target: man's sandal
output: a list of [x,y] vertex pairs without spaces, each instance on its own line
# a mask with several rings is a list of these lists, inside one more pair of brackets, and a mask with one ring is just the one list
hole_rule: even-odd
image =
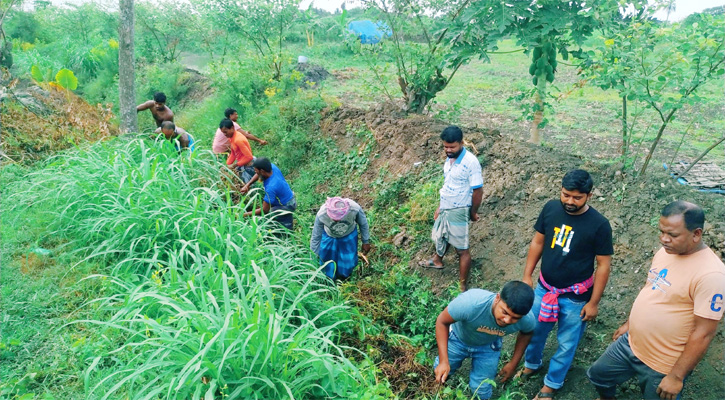
[[553,400],[555,396],[555,392],[538,392],[536,396],[532,400],[551,399]]

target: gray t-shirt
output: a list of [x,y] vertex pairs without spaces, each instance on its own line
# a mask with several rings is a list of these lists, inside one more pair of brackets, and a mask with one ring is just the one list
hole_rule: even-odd
[[448,312],[456,322],[452,326],[453,332],[466,344],[470,346],[480,346],[490,344],[499,338],[508,334],[520,332],[528,333],[533,332],[535,325],[535,318],[531,311],[516,323],[503,327],[498,325],[494,317],[492,307],[497,294],[481,289],[471,289],[457,296],[448,306]]

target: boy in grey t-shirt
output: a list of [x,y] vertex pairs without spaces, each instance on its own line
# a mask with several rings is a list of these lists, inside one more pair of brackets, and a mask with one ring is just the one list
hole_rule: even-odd
[[482,289],[472,289],[459,295],[441,312],[436,321],[436,338],[439,354],[434,363],[436,381],[443,384],[460,366],[465,358],[471,357],[472,365],[469,380],[469,386],[478,399],[489,399],[492,394],[492,386],[483,381],[495,378],[503,336],[518,332],[513,354],[511,359],[498,373],[501,382],[505,382],[512,377],[532,336],[535,326],[535,320],[531,310],[535,294],[530,286],[520,281],[510,281],[504,285],[500,293],[496,294]]

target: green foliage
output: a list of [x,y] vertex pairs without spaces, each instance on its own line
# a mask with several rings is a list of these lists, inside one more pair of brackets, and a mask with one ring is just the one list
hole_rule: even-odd
[[12,10],[9,14],[7,19],[3,24],[3,29],[7,37],[13,39],[17,39],[23,42],[30,43],[34,43],[37,37],[38,22],[35,18],[36,14],[31,12],[16,10]]
[[516,2],[508,6],[501,5],[502,16],[498,17],[496,21],[500,30],[506,32],[516,38],[518,44],[532,54],[532,59],[528,70],[535,90],[525,91],[515,97],[517,100],[532,99],[532,104],[522,103],[524,116],[532,122],[530,133],[530,142],[540,143],[539,130],[548,122],[544,116],[545,109],[552,106],[545,100],[549,99],[548,84],[553,84],[558,65],[557,54],[560,54],[563,60],[568,60],[570,54],[577,56],[581,54],[581,47],[594,31],[620,17],[620,3],[615,0],[599,1],[596,7],[590,7],[584,3],[574,2],[563,2],[556,0],[538,1],[534,7],[528,2]]
[[[399,332],[411,338],[412,343],[428,348],[433,348],[435,344],[435,335],[430,334],[433,328],[439,312],[443,310],[453,296],[437,296],[430,289],[430,281],[416,274],[411,274],[406,265],[396,267],[393,273],[385,276],[381,283],[387,292],[386,301],[390,309],[390,314],[395,324],[399,328]],[[451,291],[455,290],[452,285]]]
[[34,64],[31,68],[31,77],[37,82],[42,82],[45,80],[44,75],[41,71],[39,67],[35,65]]
[[[655,112],[659,120],[658,134],[652,143],[640,173],[645,173],[648,162],[667,126],[674,118],[676,112],[685,106],[701,103],[703,99],[698,94],[698,89],[709,80],[725,75],[725,45],[718,38],[724,34],[723,25],[725,19],[722,15],[714,17],[707,14],[702,15],[703,23],[665,27],[654,24],[647,13],[641,13],[640,18],[612,27],[596,44],[593,50],[588,51],[584,63],[586,76],[595,84],[604,89],[615,89],[624,101],[640,103]],[[633,136],[633,120],[627,125],[627,116],[624,110],[619,116],[625,121],[624,148],[628,148]]]
[[110,295],[90,304],[99,311],[99,318],[75,322],[98,325],[123,337],[87,354],[85,381],[92,397],[105,398],[169,395],[190,397],[227,395],[231,398],[346,397],[359,391],[361,375],[334,343],[338,331],[345,323],[346,306],[342,306],[333,286],[312,266],[305,246],[273,238],[277,229],[270,220],[241,220],[244,205],[234,205],[226,181],[219,182],[217,161],[202,154],[180,157],[165,141],[149,147],[142,140],[117,140],[52,159],[47,168],[31,175],[29,184],[11,196],[24,199],[24,205],[52,216],[53,222],[47,227],[53,236],[83,249],[87,257],[114,262],[110,273],[93,277],[109,284]]
[[[402,0],[388,0],[362,2],[366,7],[381,18],[390,30],[392,45],[383,47],[395,64],[399,85],[405,100],[407,111],[422,113],[430,101],[445,88],[461,66],[476,57],[487,60],[487,52],[496,49],[496,41],[502,37],[499,31],[493,28],[492,21],[494,15],[488,7],[480,2],[458,1],[435,1],[423,3],[415,3]],[[354,41],[357,39],[352,37],[347,40]],[[419,40],[409,40],[412,36]],[[472,19],[478,23],[472,24]]]
[[254,0],[221,1],[211,0],[200,0],[205,12],[214,16],[216,20],[232,20],[243,37],[251,44],[258,55],[267,60],[272,69],[273,73],[270,77],[275,80],[279,80],[282,76],[282,69],[284,62],[283,51],[286,37],[292,26],[302,16],[298,6],[301,0],[275,0],[262,2]]
[[182,65],[177,63],[155,63],[147,66],[138,73],[136,96],[139,103],[151,99],[156,92],[164,92],[167,97],[167,104],[172,108],[179,104],[187,93],[189,89],[188,85],[184,84],[184,78],[187,73]]
[[78,80],[74,75],[73,71],[66,69],[62,69],[56,74],[55,79],[56,83],[65,89],[70,90],[75,90],[78,85]]
[[139,54],[149,62],[173,63],[178,59],[183,47],[192,37],[189,29],[191,20],[195,18],[194,14],[189,12],[185,9],[186,5],[162,1],[162,2],[147,3],[143,2],[137,3],[135,7],[136,29],[136,41]]

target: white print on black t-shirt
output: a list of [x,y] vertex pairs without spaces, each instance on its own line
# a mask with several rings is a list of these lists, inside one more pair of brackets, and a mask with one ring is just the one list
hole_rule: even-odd
[[552,241],[551,248],[555,248],[556,245],[562,247],[562,255],[565,256],[569,254],[571,242],[575,232],[573,231],[571,227],[563,223],[561,227],[554,227],[554,235]]

